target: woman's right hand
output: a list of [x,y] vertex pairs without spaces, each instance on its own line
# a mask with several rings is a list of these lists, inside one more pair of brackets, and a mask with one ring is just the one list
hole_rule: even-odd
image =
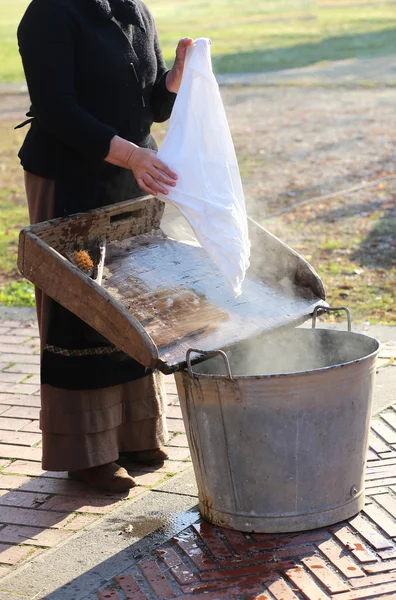
[[127,167],[131,169],[140,188],[144,191],[155,196],[159,193],[167,195],[168,191],[164,184],[172,187],[176,185],[177,175],[166,166],[157,156],[156,151],[135,146],[128,159],[127,163]]

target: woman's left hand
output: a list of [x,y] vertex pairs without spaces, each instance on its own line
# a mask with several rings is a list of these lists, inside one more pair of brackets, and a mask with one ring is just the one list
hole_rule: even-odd
[[187,49],[194,41],[190,38],[184,38],[180,40],[176,49],[176,57],[175,62],[172,68],[168,73],[166,81],[166,86],[169,91],[174,93],[178,93],[180,86],[182,78],[183,73],[186,54]]

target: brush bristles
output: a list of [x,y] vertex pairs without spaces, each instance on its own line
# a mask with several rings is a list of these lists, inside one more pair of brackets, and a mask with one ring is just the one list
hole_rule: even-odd
[[76,265],[79,269],[83,271],[88,273],[89,272],[94,268],[94,264],[87,251],[81,250],[77,252],[76,252],[73,257]]

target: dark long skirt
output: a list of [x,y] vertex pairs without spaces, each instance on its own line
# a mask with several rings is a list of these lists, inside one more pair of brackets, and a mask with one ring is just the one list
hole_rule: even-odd
[[[40,423],[43,441],[43,469],[54,471],[70,471],[84,469],[115,461],[121,451],[135,451],[153,449],[162,446],[168,439],[165,416],[166,400],[162,373],[156,372],[126,383],[95,389],[65,389],[45,383],[41,385],[41,404]],[[28,201],[30,221],[32,224],[53,218],[55,201],[55,182],[29,173],[25,172],[25,183]],[[41,342],[41,349],[45,347],[50,325],[51,310],[55,302],[36,288],[36,300]]]

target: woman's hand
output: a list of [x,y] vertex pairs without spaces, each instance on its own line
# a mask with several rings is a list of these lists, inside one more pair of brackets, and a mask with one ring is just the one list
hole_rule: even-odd
[[190,38],[184,38],[180,40],[176,49],[176,57],[175,62],[172,68],[168,73],[166,81],[166,86],[169,91],[177,94],[179,90],[182,78],[183,73],[186,54],[187,49],[194,41]]
[[139,186],[143,191],[155,196],[160,192],[167,195],[168,191],[163,184],[174,187],[178,176],[173,172],[158,158],[156,153],[152,150],[142,148],[118,136],[114,136],[111,142],[109,152],[105,160],[114,165],[128,169],[132,171]]
[[127,166],[131,169],[140,188],[144,191],[152,195],[156,196],[159,192],[167,195],[168,191],[163,184],[174,187],[176,185],[177,175],[170,170],[157,156],[153,150],[141,148],[136,145],[127,162]]

